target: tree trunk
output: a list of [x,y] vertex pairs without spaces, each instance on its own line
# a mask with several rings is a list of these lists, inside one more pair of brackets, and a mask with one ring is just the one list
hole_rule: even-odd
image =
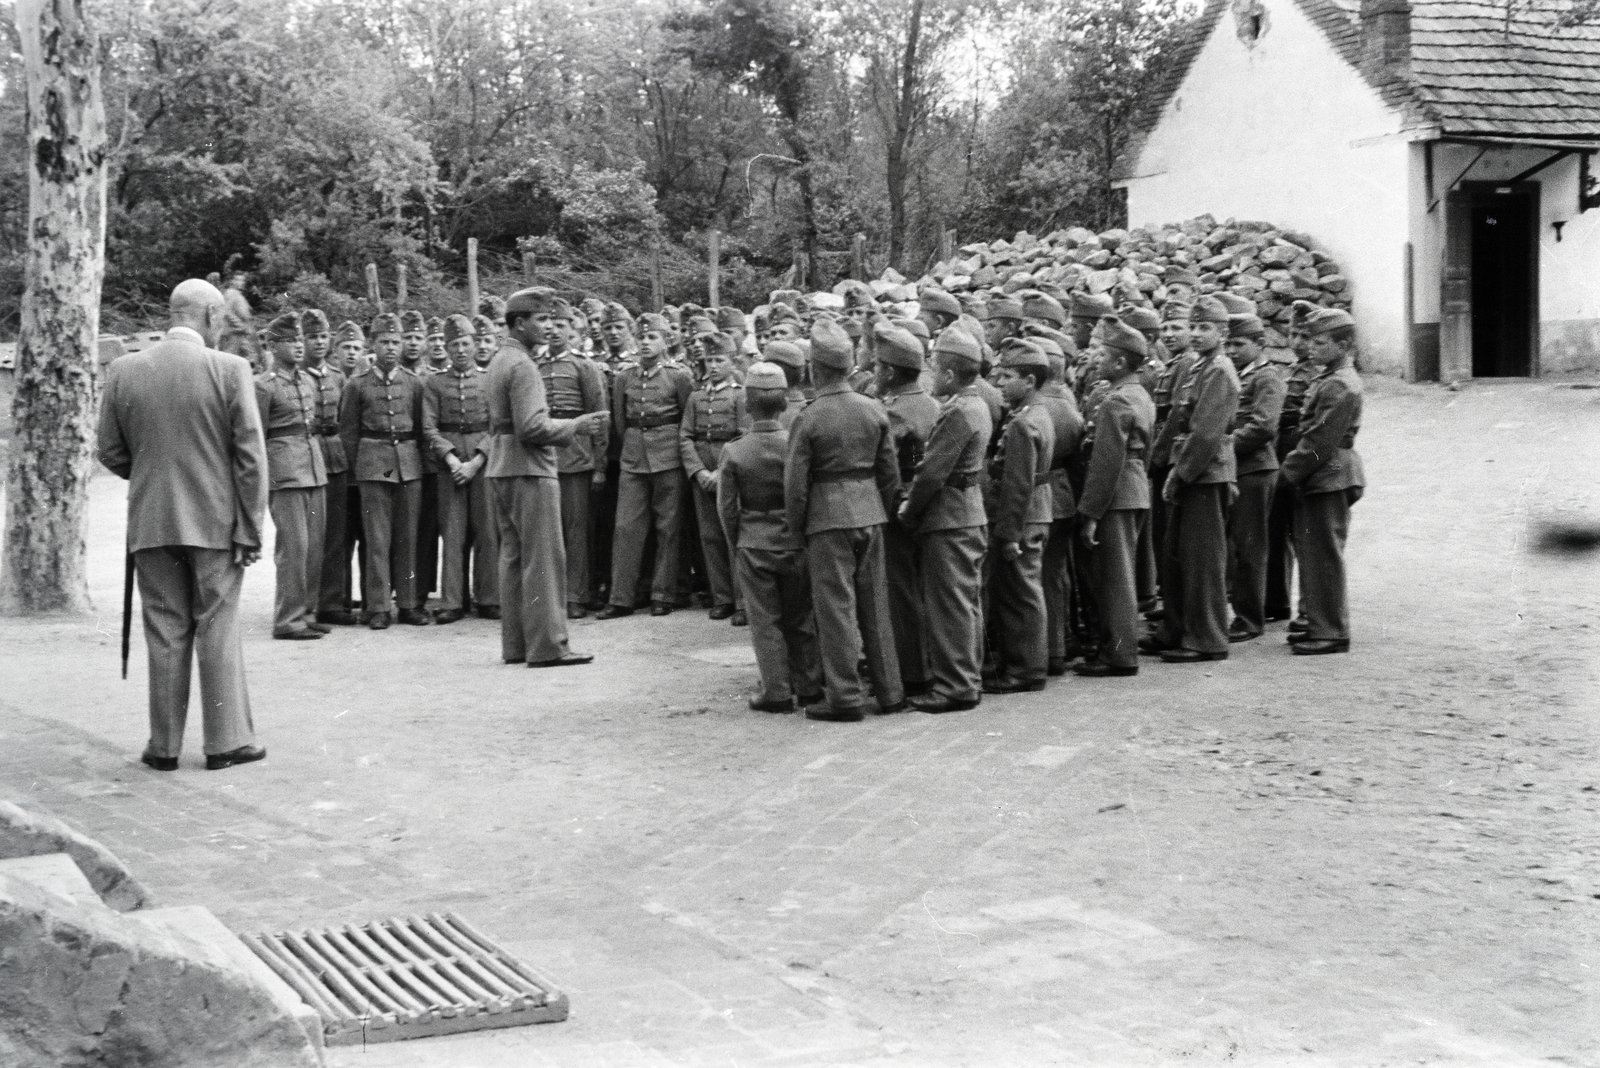
[[15,428],[8,470],[4,552],[0,568],[0,612],[11,614],[90,610],[85,561],[88,486],[95,460],[98,325],[104,260],[107,140],[96,37],[84,18],[83,0],[16,0],[15,15],[25,67],[29,190],[28,242],[13,407]]
[[906,200],[906,185],[909,172],[908,155],[915,132],[919,50],[923,0],[913,0],[905,46],[900,67],[896,100],[894,127],[888,140],[886,166],[886,180],[890,211],[889,252],[890,265],[898,271],[904,270],[904,250],[907,225]]

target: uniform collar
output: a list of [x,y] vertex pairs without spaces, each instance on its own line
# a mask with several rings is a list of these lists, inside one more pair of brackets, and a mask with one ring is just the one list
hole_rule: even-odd
[[269,373],[274,377],[279,377],[290,383],[294,383],[298,376],[300,369],[298,368],[287,370],[274,366]]
[[853,393],[854,391],[847,381],[838,381],[817,389],[817,396],[832,395],[848,393]]
[[379,381],[388,384],[398,380],[401,373],[404,369],[397,364],[387,375],[375,363],[369,370]]
[[323,377],[328,371],[328,366],[325,361],[323,364],[315,368],[308,366],[302,366],[299,370],[308,375],[317,378]]
[[773,419],[771,420],[757,420],[752,423],[751,430],[754,432],[776,432],[782,429],[780,421]]
[[714,383],[707,379],[704,389],[709,393],[717,392],[730,387],[734,384],[730,376],[719,383]]
[[886,401],[897,397],[917,394],[921,394],[925,392],[918,382],[914,381],[908,385],[898,387],[880,396]]
[[476,374],[481,373],[475,363],[464,371],[457,371],[453,365],[444,369],[441,373],[445,373],[455,377],[464,379]]

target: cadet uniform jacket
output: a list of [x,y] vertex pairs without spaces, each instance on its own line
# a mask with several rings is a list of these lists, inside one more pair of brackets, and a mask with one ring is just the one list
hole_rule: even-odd
[[1278,459],[1282,461],[1299,441],[1299,429],[1306,396],[1312,381],[1320,372],[1320,368],[1309,360],[1301,360],[1292,366],[1287,373],[1285,396],[1279,420],[1276,447]]
[[1168,430],[1174,400],[1196,360],[1196,355],[1191,351],[1185,351],[1171,358],[1150,394],[1155,410],[1155,424],[1148,465],[1156,467],[1168,467],[1171,462],[1172,432]]
[[940,405],[919,386],[912,386],[899,393],[893,393],[879,398],[888,416],[896,452],[899,475],[903,489],[909,488],[931,432],[940,412]]
[[785,394],[787,405],[786,409],[780,416],[778,421],[783,429],[787,432],[792,426],[794,421],[810,402],[801,386],[789,387]]
[[453,453],[460,462],[469,462],[480,452],[487,458],[490,446],[489,415],[484,372],[474,366],[459,374],[453,369],[430,376],[424,382],[423,403],[424,438],[429,452],[441,462]]
[[906,498],[907,520],[920,533],[985,526],[987,522],[982,493],[984,465],[992,430],[990,410],[975,388],[969,385],[942,403]]
[[314,432],[319,438],[327,473],[331,476],[349,471],[349,460],[340,436],[339,408],[346,379],[345,375],[325,362],[320,368],[302,368],[303,373],[310,377],[316,391],[316,408]]
[[[573,419],[590,412],[606,410],[608,405],[603,371],[593,360],[568,351],[555,356],[544,354],[536,358],[542,378],[551,417],[557,419]],[[562,474],[593,472],[597,462],[604,464],[610,434],[608,427],[603,426],[592,434],[575,437],[572,444],[561,449],[558,454],[558,471]]]
[[1179,392],[1168,425],[1172,442],[1171,463],[1174,474],[1183,482],[1193,484],[1236,482],[1236,459],[1228,432],[1238,408],[1239,382],[1236,370],[1219,349],[1207,357],[1197,358]]
[[1339,361],[1318,373],[1307,393],[1300,425],[1300,440],[1282,463],[1282,476],[1304,494],[1330,492],[1365,486],[1364,467],[1353,446],[1359,431],[1363,400],[1363,389],[1358,373],[1345,361]]
[[269,488],[273,490],[311,488],[326,485],[327,477],[322,445],[317,430],[317,393],[313,379],[297,370],[275,370],[258,375],[255,380],[256,399],[265,435],[269,475]]
[[504,337],[485,374],[491,438],[485,475],[492,478],[537,477],[554,479],[558,477],[557,451],[573,442],[577,428],[576,420],[551,418],[544,392],[543,378],[528,349],[517,338]]
[[993,519],[992,539],[1001,542],[1020,541],[1026,525],[1049,524],[1053,518],[1050,466],[1054,452],[1054,431],[1049,413],[1034,403],[1012,412],[999,448],[997,461],[1001,474],[996,491],[996,510]]
[[1125,378],[1110,389],[1096,414],[1094,445],[1089,458],[1084,490],[1078,504],[1078,512],[1098,521],[1112,509],[1136,510],[1150,508],[1150,483],[1144,459],[1149,447],[1155,416],[1155,405],[1137,378]]
[[1237,475],[1241,476],[1262,471],[1276,470],[1279,464],[1275,446],[1286,384],[1276,367],[1263,357],[1239,373],[1240,397],[1231,433],[1236,460]]
[[880,404],[851,390],[842,380],[822,388],[791,429],[785,475],[785,491],[790,529],[809,535],[833,529],[858,529],[885,523],[900,491],[898,469],[888,417]]
[[741,436],[749,422],[744,390],[730,378],[719,384],[708,383],[692,393],[684,412],[679,435],[680,453],[686,476],[692,480],[701,470],[717,471],[727,445]]
[[1069,518],[1075,514],[1075,501],[1068,469],[1083,446],[1086,423],[1070,393],[1058,383],[1052,383],[1040,390],[1035,405],[1045,411],[1050,417],[1054,434],[1054,446],[1050,467],[1050,482],[1052,493],[1053,519]]
[[620,460],[622,472],[648,474],[680,468],[682,463],[679,435],[683,414],[693,389],[689,374],[680,367],[659,363],[648,371],[637,365],[624,369],[614,383],[611,411],[613,432],[622,440]]
[[356,481],[403,482],[418,479],[423,474],[421,450],[422,426],[422,382],[416,374],[396,367],[386,379],[375,366],[346,382],[340,408],[341,435]]
[[724,449],[718,469],[718,511],[728,542],[735,547],[773,551],[786,551],[802,549],[801,540],[788,525],[785,499],[784,475],[789,436],[776,420],[755,421],[747,433]]

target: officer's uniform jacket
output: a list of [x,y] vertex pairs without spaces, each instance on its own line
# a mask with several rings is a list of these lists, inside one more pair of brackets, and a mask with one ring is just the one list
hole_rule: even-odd
[[940,404],[917,384],[879,398],[888,416],[896,453],[899,475],[903,490],[910,486],[932,430],[940,411]]
[[690,377],[681,367],[660,362],[648,371],[638,364],[619,373],[614,385],[611,410],[613,431],[622,441],[620,461],[622,471],[637,474],[650,474],[682,467],[682,457],[679,442],[679,430],[693,387]]
[[302,368],[303,373],[311,379],[316,392],[314,432],[322,449],[327,474],[333,476],[349,470],[349,460],[340,436],[339,411],[346,376],[326,362],[319,368]]
[[719,384],[707,383],[692,393],[684,411],[679,438],[680,453],[686,476],[693,480],[702,469],[716,472],[727,445],[741,436],[750,421],[746,411],[745,391],[730,377]]
[[386,379],[375,365],[346,383],[340,407],[341,436],[356,481],[404,482],[422,477],[422,380],[415,374],[397,366]]
[[1299,441],[1282,463],[1282,477],[1304,494],[1338,491],[1365,486],[1364,467],[1354,445],[1359,430],[1363,403],[1363,388],[1358,373],[1344,359],[1320,371],[1307,393],[1301,420]]
[[791,428],[785,475],[786,503],[790,528],[808,535],[835,529],[857,529],[886,523],[888,512],[895,507],[900,488],[897,462],[887,414],[877,402],[852,391],[846,382],[840,381],[819,389],[816,397]]
[[441,463],[452,453],[462,462],[470,462],[479,452],[487,458],[491,439],[485,373],[473,365],[462,373],[452,369],[430,376],[424,381],[423,400],[423,419],[424,439],[429,452]]
[[314,380],[297,370],[274,370],[255,376],[256,399],[265,436],[270,490],[311,488],[326,485],[327,475],[317,423],[317,393]]
[[1075,501],[1069,469],[1084,448],[1086,422],[1071,395],[1058,383],[1051,383],[1039,391],[1035,404],[1049,415],[1054,433],[1054,445],[1050,467],[1053,519],[1069,518],[1075,514]]
[[1197,358],[1193,350],[1185,350],[1170,359],[1150,393],[1156,413],[1154,436],[1148,460],[1150,467],[1170,467],[1173,432],[1168,430],[1173,404],[1181,386],[1187,378]]
[[1240,391],[1237,412],[1232,425],[1231,435],[1238,476],[1278,469],[1279,463],[1276,448],[1277,433],[1285,394],[1285,382],[1275,366],[1263,356],[1239,373]]
[[542,376],[529,350],[515,337],[505,337],[490,363],[485,381],[490,427],[489,458],[485,473],[490,478],[533,477],[556,479],[558,475],[558,449],[571,444],[577,432],[576,420],[551,418],[545,395]]
[[785,498],[784,475],[789,436],[776,420],[761,420],[753,423],[747,433],[724,448],[717,471],[717,499],[719,515],[729,544],[736,548],[775,551],[789,551],[802,549],[801,539],[789,526]]
[[1150,508],[1150,483],[1144,459],[1150,444],[1155,418],[1155,405],[1137,377],[1128,377],[1112,386],[1096,413],[1096,430],[1083,491],[1078,503],[1078,512],[1099,521],[1112,509],[1134,510]]
[[997,453],[1000,476],[996,489],[996,509],[993,517],[992,540],[999,542],[1012,542],[1021,540],[1027,525],[1052,523],[1053,511],[1050,468],[1054,450],[1054,430],[1049,413],[1034,403],[1012,412]]
[[987,522],[982,489],[985,459],[992,431],[991,412],[972,384],[946,400],[940,407],[912,483],[906,494],[907,521],[920,533],[985,526]]
[[1237,372],[1218,346],[1208,357],[1196,358],[1178,393],[1167,428],[1171,435],[1171,463],[1174,473],[1183,483],[1198,484],[1230,483],[1236,481],[1236,458],[1228,432],[1238,408],[1239,384]]
[[[590,412],[606,410],[607,403],[604,374],[593,360],[569,351],[551,357],[545,349],[536,359],[542,378],[551,417],[555,419],[573,419]],[[563,474],[593,472],[598,461],[603,465],[610,433],[606,425],[591,433],[575,437],[571,445],[563,447],[558,454],[558,473]]]
[[1281,462],[1299,441],[1299,429],[1306,395],[1314,378],[1320,373],[1321,369],[1309,359],[1297,361],[1289,370],[1285,382],[1285,395],[1279,421],[1276,448],[1278,458]]

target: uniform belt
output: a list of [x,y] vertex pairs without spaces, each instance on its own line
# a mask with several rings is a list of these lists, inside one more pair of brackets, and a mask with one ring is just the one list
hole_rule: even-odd
[[952,472],[945,481],[945,488],[960,490],[964,490],[979,484],[980,472]]
[[678,425],[681,421],[681,414],[631,418],[626,420],[627,428],[648,429],[671,425]]
[[362,430],[359,435],[360,439],[367,440],[389,441],[395,444],[414,439],[414,431],[384,432]]
[[737,430],[708,430],[704,431],[696,431],[693,436],[695,441],[725,442],[737,439],[740,435]]
[[311,429],[305,424],[298,424],[290,426],[277,427],[267,430],[265,435],[268,440],[273,439],[291,437],[304,437],[309,438],[312,434]]
[[782,494],[775,496],[760,495],[753,497],[747,497],[741,494],[741,511],[747,513],[766,514],[781,513],[785,512],[785,502]]
[[551,417],[562,419],[569,419],[578,418],[585,414],[581,409],[552,409],[550,413]]
[[322,436],[329,437],[339,436],[340,432],[340,423],[336,420],[331,421],[324,421],[318,424],[318,428],[316,432]]
[[438,431],[449,433],[485,433],[490,425],[485,421],[468,423],[462,422],[442,422],[438,424]]
[[857,468],[844,471],[813,471],[811,478],[812,483],[833,483],[863,481],[872,481],[875,477],[875,470],[871,468]]

